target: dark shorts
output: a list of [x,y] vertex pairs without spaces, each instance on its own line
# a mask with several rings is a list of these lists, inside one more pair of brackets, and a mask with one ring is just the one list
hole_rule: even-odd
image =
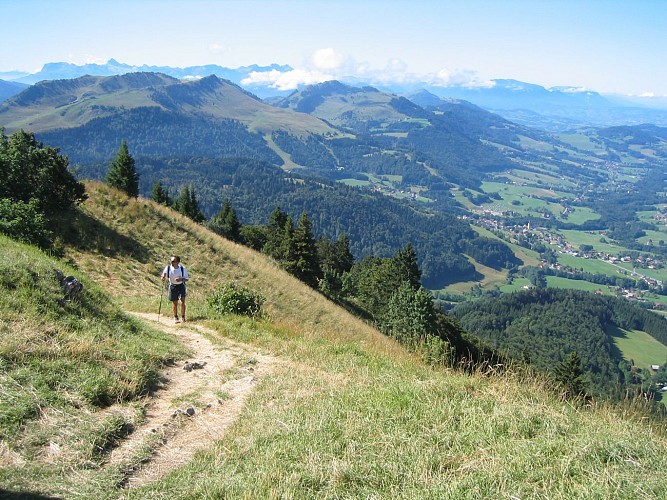
[[184,282],[179,284],[169,284],[168,299],[170,301],[176,301],[180,298],[183,302],[186,297],[186,288]]

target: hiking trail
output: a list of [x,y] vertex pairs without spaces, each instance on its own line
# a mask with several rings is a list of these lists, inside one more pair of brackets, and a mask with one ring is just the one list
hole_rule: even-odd
[[219,346],[206,339],[205,332],[220,337],[216,332],[192,323],[173,324],[169,318],[162,317],[158,324],[157,315],[126,311],[127,313],[148,323],[153,328],[176,336],[192,353],[190,358],[178,361],[162,370],[160,379],[161,385],[146,398],[145,417],[119,445],[111,451],[106,467],[121,467],[132,460],[143,449],[147,448],[151,450],[150,458],[140,464],[126,469],[123,487],[132,488],[144,485],[161,478],[174,469],[188,462],[196,451],[207,447],[224,436],[227,430],[241,414],[245,402],[260,379],[271,373],[278,359],[260,354],[253,347],[227,339],[221,338]]

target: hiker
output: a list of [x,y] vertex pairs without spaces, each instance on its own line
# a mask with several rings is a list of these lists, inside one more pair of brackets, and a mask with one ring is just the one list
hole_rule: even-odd
[[161,277],[163,282],[166,277],[169,281],[168,300],[172,301],[174,320],[175,324],[180,322],[178,314],[178,301],[180,300],[181,305],[180,309],[182,322],[186,322],[186,307],[185,303],[186,295],[186,282],[188,278],[187,270],[181,265],[179,256],[172,256],[170,259],[170,264],[165,267]]

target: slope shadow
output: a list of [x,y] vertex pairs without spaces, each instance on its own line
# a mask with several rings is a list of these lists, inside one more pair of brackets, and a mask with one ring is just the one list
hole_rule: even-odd
[[19,500],[17,499],[26,500],[47,500],[60,498],[62,497],[48,496],[42,495],[37,493],[25,492],[20,492],[7,490],[0,488],[0,500],[4,499]]
[[92,217],[78,210],[73,210],[63,217],[59,218],[53,222],[59,227],[56,228],[65,243],[81,251],[96,252],[108,257],[112,257],[120,255],[133,257],[143,263],[148,262],[149,256],[148,248],[135,239],[122,234]]

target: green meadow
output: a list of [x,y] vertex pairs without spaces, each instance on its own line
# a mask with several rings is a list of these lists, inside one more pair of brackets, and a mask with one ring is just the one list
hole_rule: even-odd
[[633,360],[635,365],[643,369],[650,369],[651,365],[664,365],[667,361],[667,347],[643,331],[632,330],[616,329],[612,334],[613,341],[627,361]]

